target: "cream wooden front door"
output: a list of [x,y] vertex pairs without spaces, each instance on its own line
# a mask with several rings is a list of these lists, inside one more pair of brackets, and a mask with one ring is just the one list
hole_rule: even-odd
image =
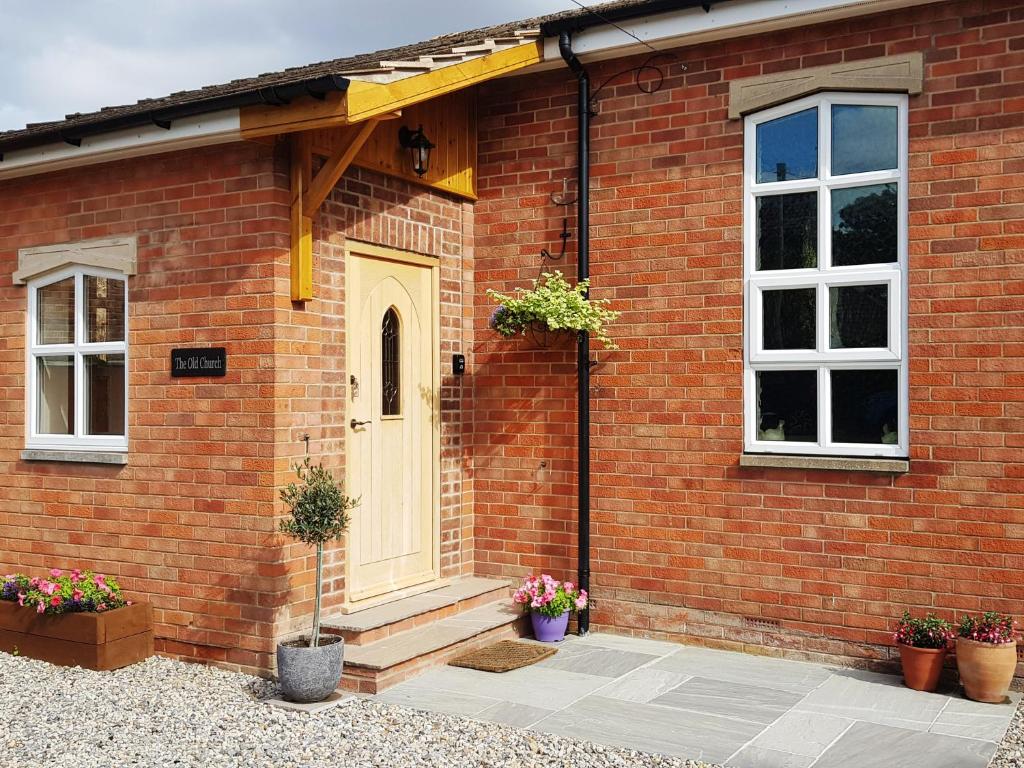
[[439,430],[438,271],[435,259],[367,246],[351,246],[347,263],[347,356],[349,376],[346,459],[348,492],[362,500],[352,514],[347,560],[347,603],[350,609],[384,595],[435,580],[439,574]]

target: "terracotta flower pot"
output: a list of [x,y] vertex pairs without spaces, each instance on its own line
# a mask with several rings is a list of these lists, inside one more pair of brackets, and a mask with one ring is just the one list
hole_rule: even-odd
[[967,696],[974,700],[987,703],[1004,703],[1016,666],[1016,644],[1012,642],[996,644],[981,642],[964,638],[957,638],[957,665],[961,683]]
[[907,687],[918,691],[934,692],[937,687],[947,652],[947,648],[934,649],[914,647],[900,643],[899,648],[904,680]]

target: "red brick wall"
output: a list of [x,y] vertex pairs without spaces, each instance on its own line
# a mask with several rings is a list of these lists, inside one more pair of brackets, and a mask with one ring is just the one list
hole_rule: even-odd
[[[273,563],[281,558],[280,542],[271,536],[275,509],[274,412],[278,381],[274,366],[275,263],[287,258],[287,190],[277,183],[268,147],[240,144],[169,154],[0,183],[0,439],[0,571],[85,567],[116,576],[131,593],[153,601],[160,651],[219,661],[249,668],[266,666],[272,646],[272,624],[287,587]],[[19,248],[117,235],[137,235],[139,271],[129,282],[129,462],[125,467],[23,462],[26,287],[11,285]],[[222,379],[170,379],[169,360],[172,346],[226,346],[229,372]]]
[[[782,648],[795,654],[885,658],[893,620],[906,607],[952,613],[994,609],[1020,613],[1024,598],[1024,62],[1024,9],[1011,0],[973,1],[942,4],[677,50],[687,73],[672,65],[660,92],[641,94],[627,75],[601,93],[593,129],[592,263],[593,295],[612,299],[622,314],[612,331],[623,349],[597,352],[593,383],[593,622],[622,630],[686,635],[714,645]],[[918,49],[926,54],[925,93],[910,99],[910,259],[911,473],[901,476],[849,472],[742,468],[742,122],[726,119],[730,79]],[[570,575],[575,569],[575,369],[573,349],[536,350],[523,340],[504,342],[485,327],[492,304],[482,292],[525,284],[544,268],[574,269],[574,255],[544,266],[538,254],[557,243],[563,211],[548,200],[575,171],[575,82],[564,70],[489,84],[481,97],[481,198],[476,211],[476,351],[473,380],[477,571],[510,577],[541,570]],[[592,65],[594,83],[639,60]]]

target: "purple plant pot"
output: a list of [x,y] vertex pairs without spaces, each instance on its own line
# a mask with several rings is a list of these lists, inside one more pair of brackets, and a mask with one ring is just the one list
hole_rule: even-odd
[[564,639],[569,620],[570,612],[566,610],[562,615],[552,618],[537,612],[531,612],[531,620],[535,639],[542,642],[558,642]]

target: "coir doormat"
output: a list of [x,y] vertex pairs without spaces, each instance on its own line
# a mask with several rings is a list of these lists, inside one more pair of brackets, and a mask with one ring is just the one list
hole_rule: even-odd
[[533,664],[555,654],[558,650],[537,644],[505,640],[461,655],[449,661],[449,665],[498,673],[505,672]]

